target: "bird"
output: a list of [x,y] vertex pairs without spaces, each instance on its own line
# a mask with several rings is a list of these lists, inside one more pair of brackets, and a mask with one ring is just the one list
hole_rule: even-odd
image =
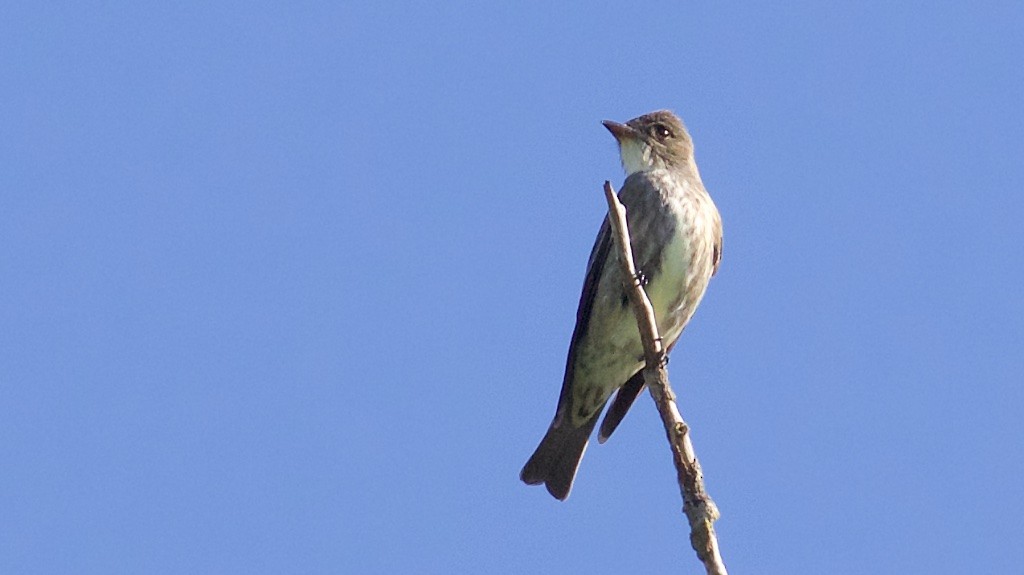
[[[682,121],[670,110],[658,110],[622,123],[607,120],[602,123],[616,139],[626,179],[617,195],[625,207],[635,264],[655,312],[658,331],[666,350],[671,351],[702,299],[712,276],[717,273],[722,257],[723,233],[721,215],[703,184],[694,157],[693,142]],[[567,499],[593,430],[613,392],[615,396],[598,433],[598,441],[603,444],[612,434],[645,386],[643,378],[644,355],[638,327],[628,298],[609,223],[606,216],[590,254],[555,415],[538,447],[524,466],[519,477],[528,485],[543,485],[558,501]]]

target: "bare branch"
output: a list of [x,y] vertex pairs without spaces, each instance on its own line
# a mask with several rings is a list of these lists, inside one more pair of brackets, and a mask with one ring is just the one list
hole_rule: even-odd
[[646,360],[644,378],[659,411],[672,451],[683,502],[683,510],[689,521],[691,544],[709,575],[728,575],[720,552],[713,524],[719,517],[718,509],[705,490],[701,468],[695,455],[686,424],[680,414],[666,372],[666,352],[659,335],[654,310],[636,271],[630,242],[625,210],[610,182],[605,181],[604,189],[609,208],[609,219],[615,243],[619,250],[619,259],[626,282],[627,293],[637,319]]

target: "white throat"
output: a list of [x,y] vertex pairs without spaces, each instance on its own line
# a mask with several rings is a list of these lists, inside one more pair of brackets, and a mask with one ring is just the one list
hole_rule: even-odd
[[622,164],[628,176],[638,172],[648,171],[657,167],[650,147],[641,141],[633,139],[628,139],[624,142],[620,143],[620,153]]

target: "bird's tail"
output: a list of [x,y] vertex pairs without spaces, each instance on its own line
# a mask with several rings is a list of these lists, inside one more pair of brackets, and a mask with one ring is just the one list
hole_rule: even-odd
[[598,441],[603,444],[613,433],[645,386],[643,369],[635,374],[617,391],[614,401],[605,416],[598,433]]
[[602,411],[599,408],[589,421],[578,427],[574,427],[569,416],[557,417],[533,454],[522,470],[520,476],[521,480],[530,485],[544,484],[551,495],[560,500],[565,500],[568,496],[581,460],[588,444],[589,437]]

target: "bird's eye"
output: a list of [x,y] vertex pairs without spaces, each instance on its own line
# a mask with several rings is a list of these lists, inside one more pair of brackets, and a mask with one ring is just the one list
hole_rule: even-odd
[[652,128],[652,133],[660,139],[664,139],[668,138],[672,136],[672,132],[668,128],[662,124],[655,124]]

